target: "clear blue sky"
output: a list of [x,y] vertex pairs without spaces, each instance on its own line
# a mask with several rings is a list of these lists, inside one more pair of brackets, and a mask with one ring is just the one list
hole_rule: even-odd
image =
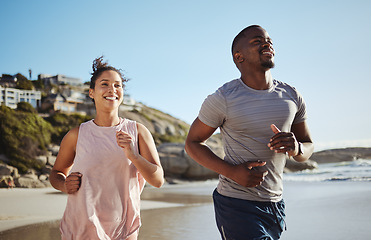
[[111,65],[121,68],[131,80],[127,85],[126,91],[136,100],[170,114],[189,123],[194,120],[205,97],[226,82],[239,77],[239,73],[232,61],[230,47],[234,36],[245,27],[252,24],[259,24],[266,29],[274,41],[276,66],[272,71],[274,78],[289,83],[300,91],[307,103],[310,129],[318,150],[328,147],[347,146],[371,146],[371,93],[370,61],[371,17],[371,1],[366,0],[340,1],[239,1],[199,0],[177,1],[173,0],[139,1],[82,1],[66,1],[15,0],[0,2],[0,74],[15,74],[19,72],[28,77],[28,70],[32,68],[33,80],[40,74],[61,74],[89,81],[92,61],[96,56],[104,55]]

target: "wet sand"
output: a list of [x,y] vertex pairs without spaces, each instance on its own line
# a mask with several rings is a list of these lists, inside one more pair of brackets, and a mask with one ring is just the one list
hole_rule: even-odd
[[[341,181],[339,182],[285,182],[284,196],[286,203],[286,215],[287,231],[283,233],[282,240],[333,239],[339,240],[346,239],[368,239],[371,234],[371,203],[371,182],[351,182]],[[139,240],[153,239],[170,240],[195,239],[206,240],[220,239],[215,223],[211,194],[215,186],[215,182],[177,185],[168,185],[160,189],[146,188],[142,195],[142,221],[143,225],[140,230]],[[0,239],[24,239],[28,240],[39,239],[60,239],[58,227],[60,218],[64,211],[66,195],[57,193],[52,189],[16,189],[10,190],[0,189],[0,228],[4,232],[0,232]],[[45,222],[34,225],[23,226],[38,222]]]
[[[324,240],[332,240],[369,239],[371,235],[371,182],[331,181],[326,182],[284,182],[284,197],[286,205],[286,215],[287,231],[283,232],[281,239],[286,240],[311,240],[315,239]],[[140,240],[152,239],[173,240],[193,239],[206,240],[221,239],[218,231],[215,225],[214,212],[212,202],[197,206],[169,209],[161,209],[149,211],[143,211],[143,225],[140,232]],[[182,190],[187,194],[199,194],[198,189],[209,193],[210,201],[213,189],[197,188],[192,187]],[[181,188],[176,193],[172,192],[171,197],[178,193],[181,197],[182,192]]]
[[[64,211],[67,199],[67,195],[60,192],[52,188],[34,189],[16,189],[0,189],[0,239],[6,239],[10,240],[21,239],[60,239],[59,226],[59,220],[62,216]],[[212,210],[212,206],[211,191],[216,187],[216,181],[209,182],[196,182],[173,185],[166,184],[160,190],[152,187],[146,187],[142,194],[141,208],[142,212],[142,223],[148,222],[153,227],[152,216],[156,215],[156,219],[164,215],[168,216],[171,211],[173,216],[179,216],[179,212],[184,212],[183,216],[192,211],[194,206],[208,205],[208,208]],[[149,239],[144,237],[146,230],[142,230],[140,239]],[[158,225],[161,221],[155,220]],[[163,226],[158,229],[168,228]],[[186,209],[192,209],[190,212]]]
[[285,182],[284,197],[286,203],[287,225],[287,231],[283,233],[282,239],[293,240],[297,239],[306,240],[320,239],[321,240],[347,240],[370,239],[371,233],[371,182],[331,181],[325,182]]

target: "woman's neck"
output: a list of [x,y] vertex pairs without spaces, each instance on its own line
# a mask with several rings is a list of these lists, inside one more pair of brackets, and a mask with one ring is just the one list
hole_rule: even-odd
[[108,115],[110,114],[98,114],[98,112],[96,116],[94,119],[94,123],[99,126],[106,127],[110,127],[118,125],[120,122],[120,117],[116,114]]

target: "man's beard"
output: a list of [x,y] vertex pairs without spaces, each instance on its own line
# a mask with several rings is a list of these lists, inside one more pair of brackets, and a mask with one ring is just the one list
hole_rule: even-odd
[[274,68],[275,65],[273,61],[265,61],[267,62],[262,62],[261,65],[262,67],[272,69],[270,68]]

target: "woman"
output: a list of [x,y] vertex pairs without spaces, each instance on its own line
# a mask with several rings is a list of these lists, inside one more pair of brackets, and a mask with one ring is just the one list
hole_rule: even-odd
[[163,171],[153,139],[149,131],[141,124],[127,119],[123,119],[118,116],[118,109],[123,100],[123,83],[127,81],[119,70],[109,65],[101,57],[94,60],[89,95],[95,103],[96,115],[94,119],[84,123],[68,132],[63,139],[60,146],[60,150],[50,176],[50,181],[53,187],[68,194],[67,204],[60,228],[63,239],[123,239],[133,240],[137,239],[140,224],[140,195],[143,189],[145,181],[156,187],[161,187],[164,181]]

